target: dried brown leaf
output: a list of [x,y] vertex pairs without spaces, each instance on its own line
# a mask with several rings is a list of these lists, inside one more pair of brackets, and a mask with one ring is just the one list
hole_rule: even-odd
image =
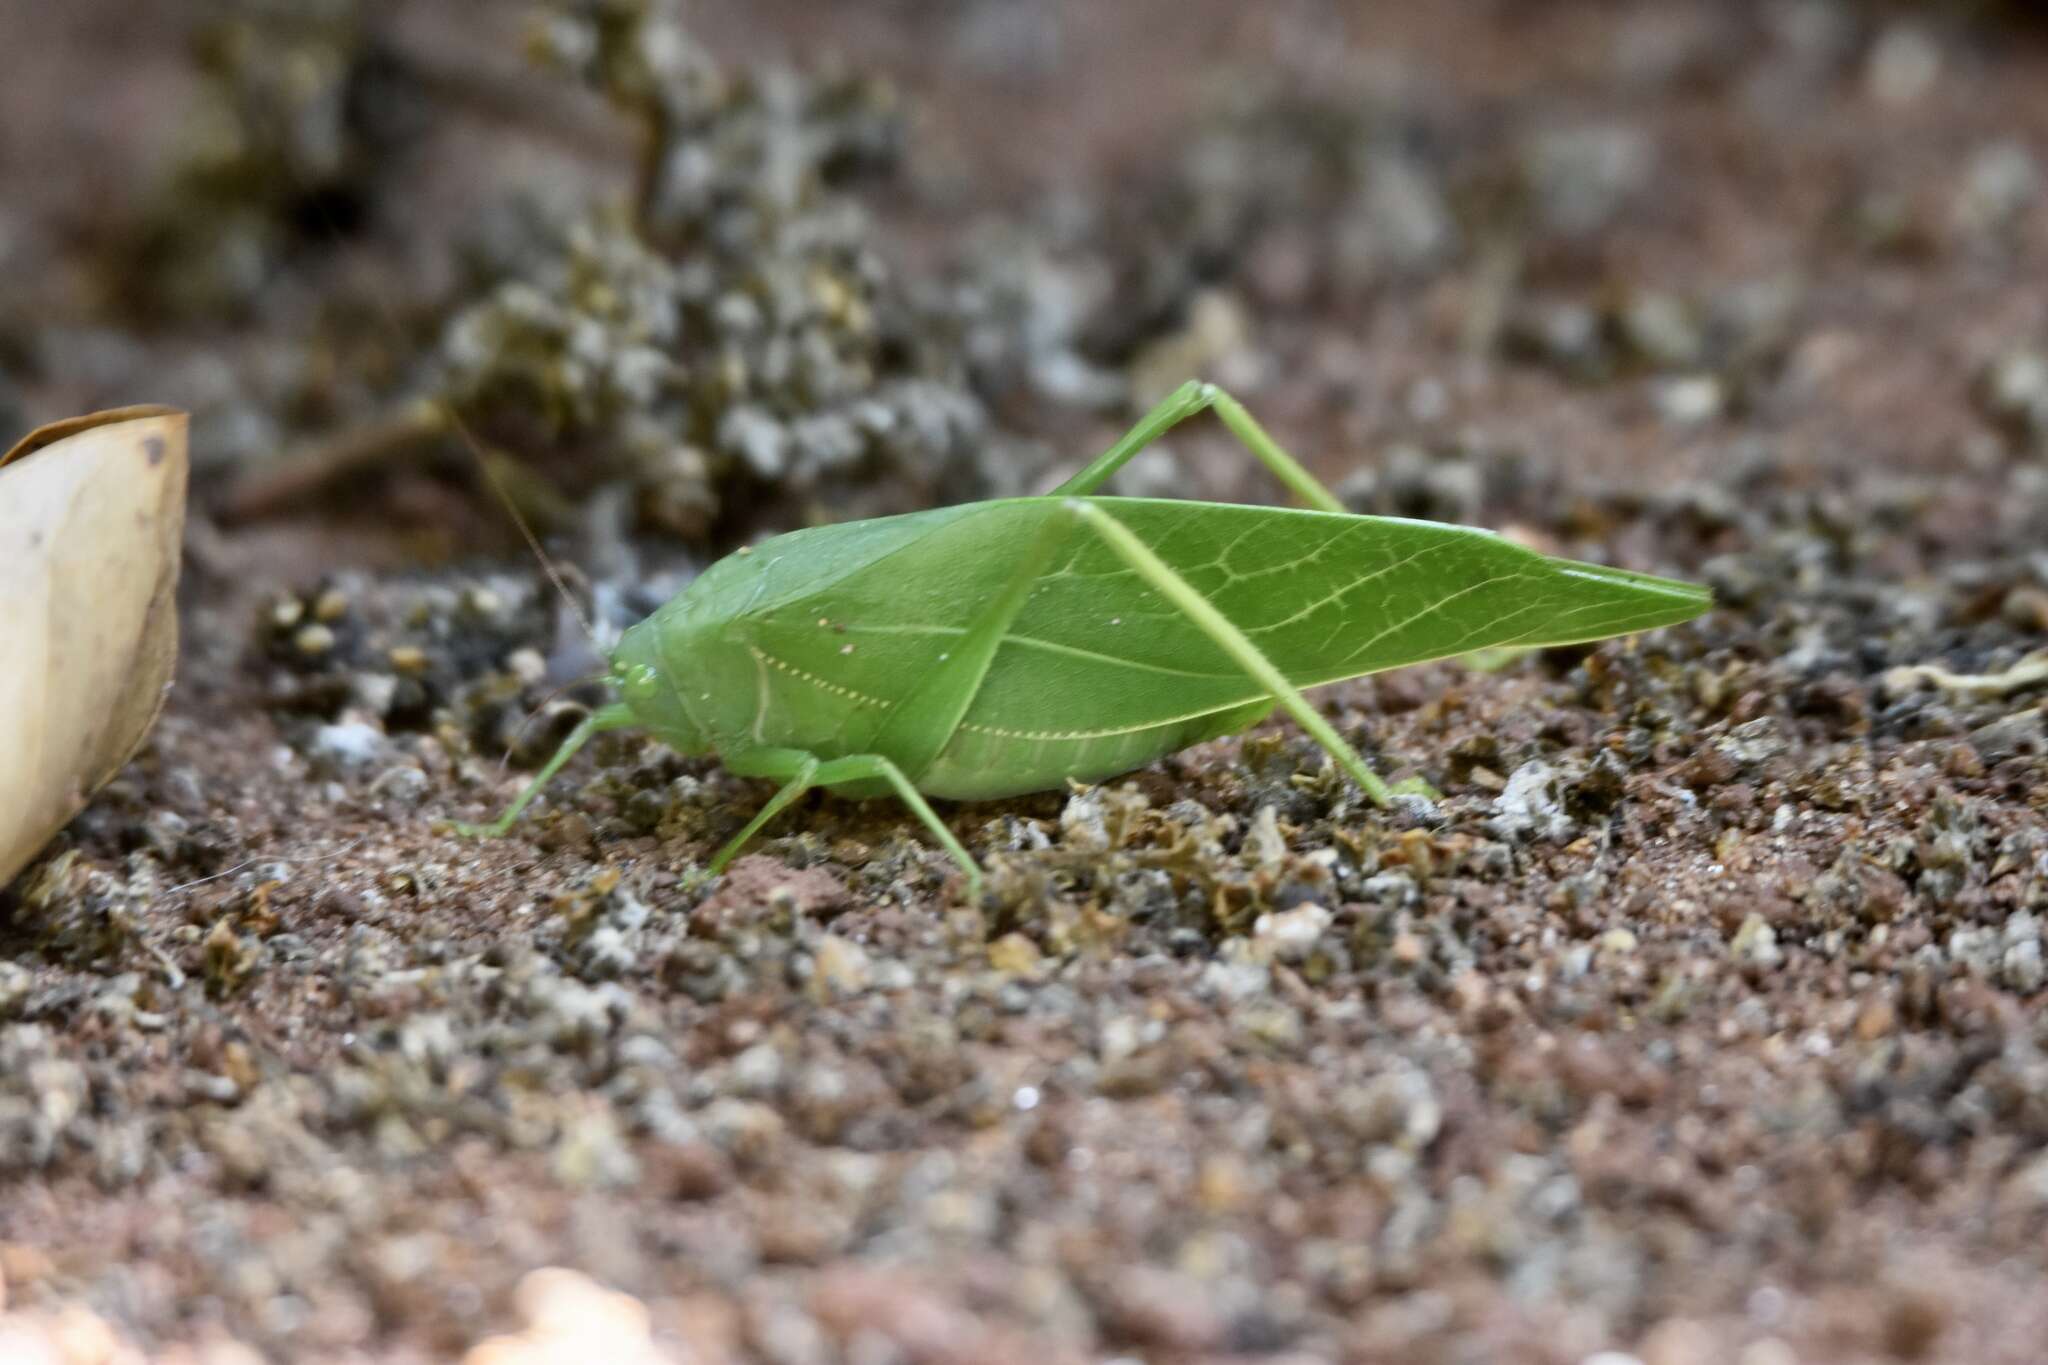
[[186,416],[167,408],[131,406],[40,427],[0,458],[0,888],[4,886],[136,751],[161,708],[176,659],[176,593],[188,466]]

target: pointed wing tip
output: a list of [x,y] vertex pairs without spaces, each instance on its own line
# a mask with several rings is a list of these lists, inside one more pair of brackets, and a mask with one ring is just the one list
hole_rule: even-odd
[[1703,609],[1713,604],[1711,589],[1696,583],[1597,564],[1562,560],[1554,562],[1557,571],[1567,576],[1652,597],[1696,604]]
[[1703,614],[1715,605],[1711,589],[1695,583],[1604,566],[1563,561],[1555,566],[1559,574],[1607,589],[1612,608],[1612,634],[1630,633],[1682,623]]

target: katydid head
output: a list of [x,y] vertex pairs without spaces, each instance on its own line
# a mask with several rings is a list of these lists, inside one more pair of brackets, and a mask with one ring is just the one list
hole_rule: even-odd
[[611,655],[611,680],[626,707],[630,709],[637,721],[670,747],[686,755],[710,754],[713,747],[698,721],[684,703],[682,681],[670,675],[674,672],[660,651],[660,623],[658,617],[647,619],[624,631]]

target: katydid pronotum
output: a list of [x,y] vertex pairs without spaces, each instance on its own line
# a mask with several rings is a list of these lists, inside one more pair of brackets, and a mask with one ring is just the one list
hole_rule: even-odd
[[[619,698],[577,726],[498,821],[463,832],[501,835],[568,760],[596,733],[641,726],[684,755],[715,755],[730,772],[784,784],[707,865],[714,875],[787,806],[814,787],[853,797],[894,796],[906,804],[965,872],[969,896],[979,896],[981,868],[924,797],[988,799],[1106,778],[1286,711],[1377,806],[1394,795],[1300,689],[1478,649],[1577,643],[1682,622],[1711,605],[1706,590],[1683,582],[1544,556],[1481,529],[1350,514],[1236,402],[1214,385],[1191,381],[1162,402],[1100,457],[1048,495],[1002,499],[793,532],[728,555],[619,640],[610,664]],[[1313,510],[1102,496],[1097,492],[1124,463],[1172,426],[1211,409],[1255,457]]]

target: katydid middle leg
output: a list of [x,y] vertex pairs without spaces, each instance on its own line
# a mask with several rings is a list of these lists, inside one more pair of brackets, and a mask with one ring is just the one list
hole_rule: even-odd
[[737,762],[727,766],[749,776],[782,777],[785,781],[747,824],[721,847],[708,864],[707,871],[716,876],[770,822],[793,802],[817,784],[815,777],[822,763],[816,756],[798,751],[777,750],[755,755],[756,761],[742,769]]
[[1279,480],[1316,510],[1341,513],[1346,510],[1328,489],[1285,451],[1235,398],[1214,384],[1192,379],[1165,398],[1101,456],[1056,489],[1054,495],[1079,496],[1094,493],[1124,464],[1172,427],[1210,408],[1241,443]]
[[798,750],[759,750],[727,760],[728,769],[747,776],[784,778],[784,783],[747,825],[723,845],[706,867],[714,875],[722,871],[764,827],[799,797],[812,788],[871,781],[883,781],[940,843],[966,875],[970,900],[979,898],[983,877],[980,867],[895,762],[876,754],[854,755],[828,760]]
[[816,780],[822,785],[877,780],[885,781],[965,873],[969,901],[979,901],[984,876],[978,864],[931,807],[900,767],[887,757],[873,754],[848,756],[821,764]]

